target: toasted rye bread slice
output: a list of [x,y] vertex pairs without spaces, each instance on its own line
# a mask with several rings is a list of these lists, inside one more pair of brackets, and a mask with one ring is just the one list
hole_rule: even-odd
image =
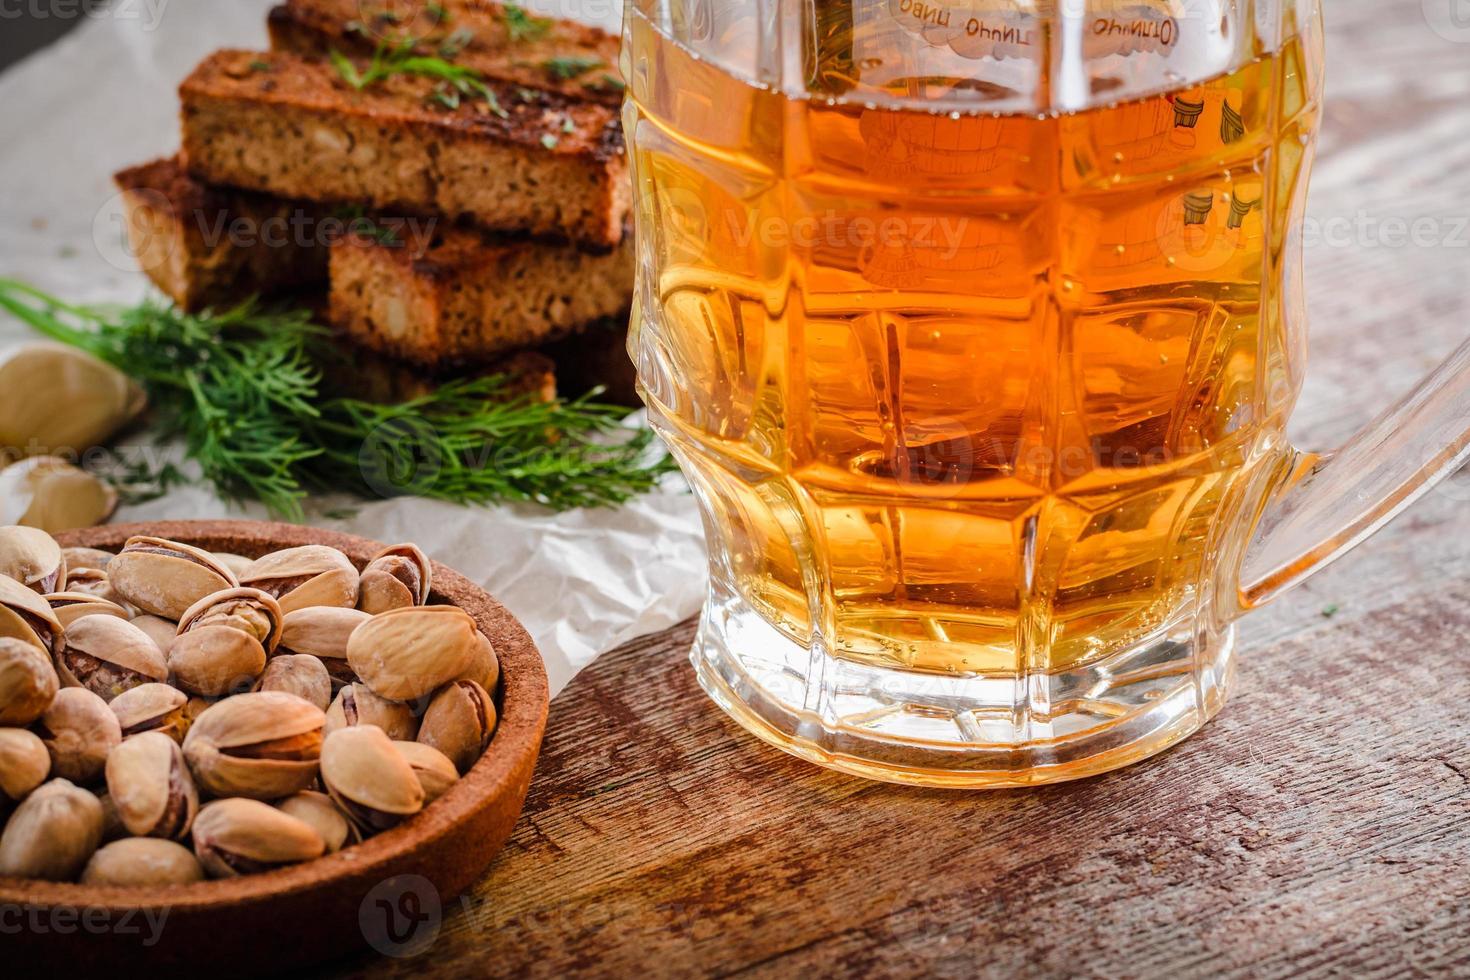
[[363,204],[373,211],[436,213],[495,229],[612,247],[622,240],[631,193],[617,112],[606,106],[541,91],[533,102],[521,99],[512,83],[489,82],[499,105],[468,95],[454,109],[433,101],[438,81],[399,73],[357,92],[331,64],[294,54],[222,50],[206,58],[181,85],[183,157],[190,172],[201,179],[290,198]]
[[394,44],[407,37],[418,40],[413,49],[419,55],[446,57],[489,78],[618,107],[624,86],[618,73],[619,38],[602,30],[572,21],[535,16],[515,5],[505,5],[487,0],[446,0],[442,3],[400,4],[397,12],[385,5],[375,9],[361,0],[289,0],[271,10],[268,22],[273,49],[317,56],[331,49],[370,55],[381,44]]
[[175,156],[119,171],[113,178],[121,193],[129,242],[141,267],[155,285],[185,311],[231,305],[253,294],[271,293],[326,280],[329,242],[320,235],[319,206],[229,188],[208,186],[190,178]]
[[523,398],[547,404],[557,399],[558,387],[555,365],[552,359],[536,351],[519,351],[467,371],[437,372],[399,362],[340,339],[341,356],[324,365],[323,386],[330,393],[383,404],[396,404],[425,396],[452,379],[502,375],[506,383],[494,393],[497,399],[507,401]]
[[543,344],[625,310],[630,303],[633,279],[632,239],[610,253],[592,253],[569,246],[531,245],[517,241],[496,241],[475,230],[452,228],[437,236],[427,248],[391,248],[363,235],[346,236],[334,245],[331,253],[329,318],[335,327],[363,346],[417,364],[437,369],[447,364],[481,362],[509,350]]

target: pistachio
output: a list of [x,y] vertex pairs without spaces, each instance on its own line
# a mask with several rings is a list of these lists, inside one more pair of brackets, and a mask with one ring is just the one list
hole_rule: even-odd
[[102,444],[141,413],[147,402],[142,389],[124,374],[94,356],[69,345],[41,342],[14,346],[0,354],[0,390],[7,394],[0,402],[0,446],[31,454],[37,446],[53,452],[72,450],[78,453]]
[[214,552],[213,556],[219,563],[229,569],[238,579],[243,572],[253,564],[253,560],[234,553],[222,552]]
[[11,464],[0,471],[0,499],[9,502],[13,512],[21,512],[17,524],[54,532],[94,526],[107,520],[116,508],[119,495],[109,483],[61,458],[50,456],[34,456]]
[[430,591],[432,566],[420,548],[412,544],[400,544],[384,549],[370,561],[361,576],[358,608],[374,615],[393,609],[424,604]]
[[459,778],[459,774],[453,762],[436,748],[421,742],[395,741],[394,745],[413,769],[425,794],[425,805],[431,803],[445,793]]
[[425,793],[412,767],[382,730],[372,725],[336,729],[323,743],[321,757],[321,776],[329,795],[365,834],[388,829],[423,808]]
[[125,601],[112,585],[107,572],[99,569],[68,569],[66,587],[66,592],[92,595],[126,607]]
[[321,659],[332,678],[334,691],[344,684],[356,682],[358,678],[351,669],[346,658],[347,640],[358,626],[372,618],[369,614],[356,609],[325,606],[314,606],[295,610],[284,617],[281,641],[278,652],[285,653],[308,654]]
[[0,874],[59,881],[74,880],[100,844],[103,827],[102,805],[93,794],[77,787],[64,778],[56,778],[36,789],[22,801],[10,818],[0,838]]
[[39,718],[51,703],[59,688],[59,680],[55,670],[45,654],[31,644],[7,637],[0,637],[0,725],[27,725]]
[[490,640],[483,633],[477,632],[475,650],[469,667],[460,675],[460,679],[473,680],[488,692],[494,692],[498,684],[500,673],[500,667],[497,655]]
[[193,826],[193,841],[195,853],[206,873],[214,879],[260,872],[318,857],[325,851],[324,841],[311,825],[266,803],[252,799],[232,798],[213,801],[200,809]]
[[124,620],[130,620],[128,612],[122,606],[96,595],[80,592],[61,592],[48,594],[43,597],[48,603],[64,631],[75,621],[85,616],[94,615],[105,615]]
[[123,824],[132,835],[181,839],[187,834],[198,807],[198,794],[179,745],[162,732],[146,732],[127,739],[109,755],[105,769],[108,789]]
[[0,800],[17,801],[24,798],[44,782],[50,771],[50,756],[44,744],[38,736],[28,730],[17,728],[0,728]]
[[160,732],[181,744],[189,726],[189,720],[186,716],[188,697],[181,691],[164,683],[149,683],[131,689],[119,695],[110,702],[109,706],[117,718],[124,738],[147,732]]
[[12,637],[30,643],[49,656],[60,647],[61,624],[50,606],[41,595],[23,586],[16,580],[0,575],[0,637]]
[[474,659],[478,636],[474,620],[460,607],[446,605],[396,609],[374,617],[354,630],[348,642],[348,663],[355,673],[378,694],[391,699],[408,701],[426,696],[447,682],[462,675]]
[[14,525],[0,528],[0,575],[14,579],[33,591],[42,594],[60,590],[66,579],[66,565],[60,546],[47,532],[38,528]]
[[140,614],[132,618],[132,623],[152,638],[166,658],[169,653],[177,633],[178,626],[175,622],[149,614]]
[[281,636],[283,615],[277,600],[267,593],[255,588],[238,587],[224,590],[201,599],[185,611],[178,624],[178,634],[183,634],[195,629],[213,626],[225,626],[240,630],[250,635],[262,645],[267,656],[275,651]]
[[199,784],[214,795],[274,799],[305,789],[317,775],[324,719],[322,710],[294,695],[274,690],[236,695],[207,708],[194,723],[184,741],[184,753]]
[[341,728],[368,724],[380,728],[393,740],[412,740],[418,733],[419,721],[410,705],[381,697],[361,682],[343,685],[327,710],[324,735]]
[[360,836],[338,806],[326,794],[313,791],[303,791],[275,803],[278,809],[312,826],[323,839],[327,853],[334,853],[347,843],[349,838],[356,839]]
[[36,723],[35,730],[45,744],[51,756],[53,775],[82,784],[92,783],[102,775],[107,756],[121,741],[121,730],[116,716],[101,697],[82,687],[61,688]]
[[189,849],[172,840],[142,837],[134,837],[116,840],[101,847],[86,864],[81,876],[82,884],[136,887],[150,887],[187,884],[204,880],[204,872],[198,860]]
[[62,550],[69,576],[79,570],[85,569],[105,571],[114,555],[110,552],[99,549],[83,547],[67,547]]
[[139,536],[129,539],[124,548],[109,564],[108,572],[113,588],[128,602],[142,611],[177,621],[195,603],[206,596],[239,585],[232,573],[216,561],[210,553],[188,545],[154,537]]
[[358,596],[359,573],[350,560],[335,548],[317,545],[307,545],[274,552],[255,561],[240,578],[240,583],[266,591],[277,598],[284,613],[313,606],[355,607]]
[[449,684],[436,694],[425,713],[417,740],[438,749],[453,762],[461,774],[467,771],[486,749],[497,723],[497,714],[492,698],[480,685],[472,681],[460,680]]
[[151,639],[129,621],[108,616],[91,616],[77,620],[62,638],[62,647],[56,657],[57,672],[64,686],[82,686],[108,701],[129,689],[146,683],[166,681],[169,671],[165,659]]
[[326,668],[321,660],[313,656],[301,654],[288,654],[274,657],[267,664],[265,670],[257,684],[257,691],[282,691],[296,695],[325,711],[331,702],[332,682]]
[[105,843],[129,837],[129,832],[122,822],[115,803],[110,794],[104,791],[97,795],[103,809],[103,822],[102,841]]

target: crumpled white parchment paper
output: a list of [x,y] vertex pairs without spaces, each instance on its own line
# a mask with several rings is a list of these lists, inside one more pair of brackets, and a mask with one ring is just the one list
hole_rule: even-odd
[[[0,74],[0,274],[22,279],[73,302],[134,302],[150,289],[123,244],[122,218],[110,176],[115,170],[172,153],[178,146],[176,85],[206,53],[220,47],[265,48],[265,16],[273,0],[119,0],[59,42]],[[313,519],[313,523],[389,542],[410,540],[488,589],[526,624],[546,659],[553,695],[596,656],[628,640],[673,625],[697,611],[704,592],[705,566],[702,533],[693,499],[678,479],[664,489],[620,508],[554,514],[535,507],[468,508],[411,498],[366,503],[346,520]],[[262,508],[228,506],[205,488],[187,487],[154,502],[120,509],[115,521],[267,516]],[[605,0],[588,0],[583,18],[616,31],[618,8]],[[26,326],[0,313],[0,347],[33,337]]]

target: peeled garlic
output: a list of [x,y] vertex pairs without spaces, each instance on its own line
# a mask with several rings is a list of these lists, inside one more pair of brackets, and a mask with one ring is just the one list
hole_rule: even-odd
[[0,514],[7,522],[54,532],[94,526],[106,521],[117,506],[117,493],[109,484],[62,459],[50,456],[37,456],[16,462],[0,470]]
[[8,396],[0,400],[0,447],[10,447],[25,456],[71,450],[77,453],[101,444],[143,412],[147,399],[141,388],[124,374],[82,350],[60,344],[35,342],[10,347],[0,353],[0,389]]

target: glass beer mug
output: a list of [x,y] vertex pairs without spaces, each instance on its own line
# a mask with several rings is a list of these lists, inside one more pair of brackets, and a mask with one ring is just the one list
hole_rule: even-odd
[[711,560],[710,592],[692,657],[705,690],[752,733],[802,758],[869,777],[937,786],[1013,786],[1088,776],[1153,755],[1195,731],[1221,708],[1232,681],[1236,620],[1371,533],[1468,455],[1470,350],[1461,349],[1419,391],[1334,454],[1298,453],[1284,436],[1305,369],[1301,226],[1322,88],[1322,33],[1315,0],[628,0],[624,60],[640,266],[631,347],[653,421],[680,461],[702,508]]

